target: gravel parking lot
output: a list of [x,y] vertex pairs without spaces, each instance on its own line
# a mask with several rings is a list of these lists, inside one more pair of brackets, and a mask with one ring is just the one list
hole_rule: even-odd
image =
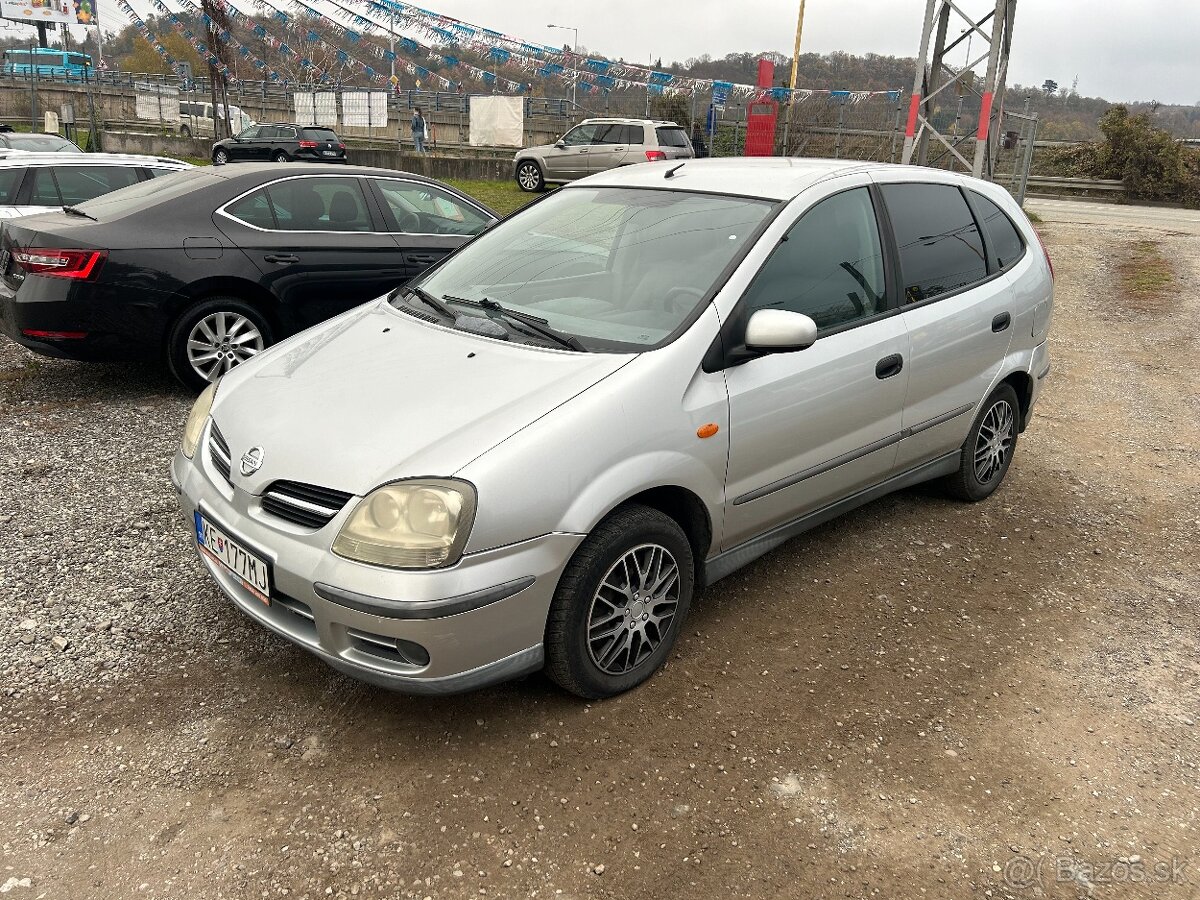
[[[890,497],[794,541],[701,595],[668,667],[639,691],[587,706],[536,677],[448,700],[394,695],[351,681],[243,619],[200,573],[166,471],[191,400],[154,366],[95,366],[38,359],[6,341],[0,345],[0,672],[0,892],[19,898],[480,897],[956,897],[1197,896],[1200,892],[1200,539],[1200,237],[1167,217],[1079,217],[1069,204],[1037,204],[1058,275],[1052,379],[1003,489],[986,503],[966,507],[925,488]],[[1160,298],[1123,294],[1118,269],[1135,241],[1159,241],[1176,284]]]

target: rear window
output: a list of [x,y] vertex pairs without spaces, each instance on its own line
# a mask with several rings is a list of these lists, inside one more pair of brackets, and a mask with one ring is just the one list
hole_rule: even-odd
[[101,196],[80,205],[82,210],[101,220],[117,218],[142,209],[151,204],[175,201],[198,189],[223,181],[222,177],[211,174],[211,170],[197,168],[176,172],[176,177],[148,179],[119,192]]
[[956,291],[986,277],[987,270],[981,237],[972,214],[961,191],[953,185],[908,183],[883,185],[881,189],[893,224],[900,255],[905,303],[916,303]]
[[690,146],[689,140],[684,130],[679,127],[658,127],[656,130],[657,139],[660,146],[685,148]]
[[978,213],[982,219],[982,224],[989,243],[992,262],[995,268],[1002,270],[1018,260],[1023,254],[1025,246],[1019,231],[1009,217],[992,201],[977,192],[971,192]]
[[336,142],[339,140],[336,134],[333,130],[325,128],[303,128],[300,133],[300,137],[307,140],[328,141],[332,141]]
[[56,135],[52,135],[29,133],[11,133],[5,137],[10,148],[29,151],[50,152],[83,152],[71,142]]

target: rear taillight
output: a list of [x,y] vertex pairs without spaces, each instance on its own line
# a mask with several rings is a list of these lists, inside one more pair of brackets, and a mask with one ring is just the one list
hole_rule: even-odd
[[44,248],[28,248],[13,251],[13,259],[30,274],[85,280],[93,280],[98,274],[103,262],[107,257],[107,250],[52,249]]
[[299,148],[306,149],[314,149],[318,147],[318,142],[314,141],[300,140],[298,143]]
[[1037,236],[1051,275],[1052,279],[1054,278],[1054,271],[1052,261],[1047,249],[1041,236],[1035,229],[1035,233]]
[[343,143],[339,143],[337,148],[344,150],[346,145]]
[[645,150],[645,156],[648,161],[662,161],[666,160],[666,153],[660,150]]

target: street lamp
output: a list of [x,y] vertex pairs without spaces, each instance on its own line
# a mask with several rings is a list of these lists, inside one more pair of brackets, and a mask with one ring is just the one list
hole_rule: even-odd
[[552,29],[569,30],[574,32],[574,42],[572,46],[573,54],[573,65],[572,100],[573,106],[577,106],[576,100],[577,96],[578,74],[578,48],[579,44],[578,37],[578,28],[571,26],[565,26],[550,24],[546,27]]

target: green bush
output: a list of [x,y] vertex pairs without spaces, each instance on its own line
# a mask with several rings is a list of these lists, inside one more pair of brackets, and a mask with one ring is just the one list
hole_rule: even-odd
[[1105,138],[1103,142],[1058,148],[1049,152],[1044,168],[1051,174],[1068,177],[1123,180],[1127,199],[1184,203],[1187,207],[1200,208],[1200,151],[1181,144],[1166,131],[1154,126],[1147,114],[1130,115],[1126,106],[1114,106],[1098,121]]

